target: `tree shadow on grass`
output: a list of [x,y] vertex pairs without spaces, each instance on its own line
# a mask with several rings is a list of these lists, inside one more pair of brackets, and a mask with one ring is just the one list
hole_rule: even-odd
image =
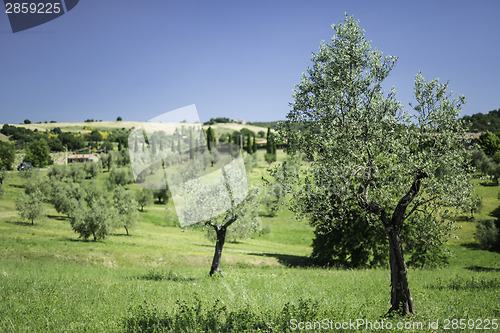
[[480,183],[481,186],[490,187],[495,187],[499,185],[500,184],[493,182],[489,181],[485,181]]
[[247,253],[250,255],[258,256],[271,257],[276,258],[280,264],[289,267],[311,267],[315,266],[312,259],[309,257],[283,254],[269,253]]
[[474,242],[470,242],[468,243],[462,243],[461,246],[469,249],[476,250],[483,250],[480,245],[479,243]]
[[54,219],[60,221],[64,221],[69,220],[69,217],[65,216],[57,215],[47,215],[48,218]]
[[454,218],[456,219],[453,219],[457,222],[474,222],[474,218],[470,216],[465,215],[461,215]]
[[33,226],[33,227],[37,225],[35,224],[30,223],[32,222],[18,221],[12,221],[6,220],[8,221],[4,221],[7,223],[16,225],[25,226]]
[[470,267],[466,267],[465,269],[477,272],[500,272],[500,268],[485,267],[479,266],[468,266]]
[[184,282],[188,282],[196,280],[192,277],[186,277],[172,270],[160,269],[152,269],[145,274],[135,277],[137,279],[151,281],[165,281]]

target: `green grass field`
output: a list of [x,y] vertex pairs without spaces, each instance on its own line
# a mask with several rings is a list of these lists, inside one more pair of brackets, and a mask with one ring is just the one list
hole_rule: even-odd
[[[105,332],[154,331],[154,324],[171,330],[200,331],[269,331],[278,332],[290,330],[290,320],[346,322],[357,319],[372,323],[384,321],[396,327],[399,322],[406,323],[408,331],[445,331],[446,319],[500,319],[500,254],[476,249],[474,237],[475,221],[458,222],[460,239],[449,242],[453,254],[449,266],[439,269],[409,269],[410,286],[417,310],[417,316],[404,318],[381,318],[389,308],[390,290],[389,269],[346,270],[306,267],[314,230],[304,221],[297,221],[289,211],[280,212],[276,217],[262,217],[262,223],[270,228],[270,233],[234,243],[227,243],[224,249],[221,268],[225,277],[208,277],[214,246],[202,230],[177,228],[173,204],[147,206],[129,237],[121,229],[99,242],[83,241],[72,231],[68,220],[47,204],[46,216],[32,226],[19,218],[15,209],[15,199],[22,194],[24,179],[16,172],[10,172],[0,204],[0,332]],[[500,203],[497,197],[499,186],[481,186],[478,182],[477,191],[483,198],[483,205],[476,218],[486,218]],[[249,175],[250,183],[256,184],[266,174],[267,164],[260,162]],[[439,319],[439,329],[429,329],[428,324]],[[450,320],[448,332],[462,331],[453,328]],[[104,181],[105,173],[100,175],[99,183]],[[363,331],[376,331],[362,326]],[[258,151],[259,161],[264,153]]]

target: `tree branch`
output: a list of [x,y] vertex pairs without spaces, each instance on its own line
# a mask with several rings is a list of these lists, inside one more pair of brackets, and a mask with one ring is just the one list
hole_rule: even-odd
[[404,197],[400,199],[398,203],[392,216],[392,221],[393,225],[400,226],[403,222],[405,218],[405,214],[407,207],[413,200],[420,191],[421,184],[421,180],[427,177],[427,174],[422,171],[418,171],[416,176],[409,190]]
[[403,221],[407,219],[410,216],[416,211],[418,211],[422,212],[424,211],[417,209],[420,207],[438,198],[437,196],[432,197],[432,198],[420,203],[414,205],[410,211],[409,213],[404,216],[404,220]]

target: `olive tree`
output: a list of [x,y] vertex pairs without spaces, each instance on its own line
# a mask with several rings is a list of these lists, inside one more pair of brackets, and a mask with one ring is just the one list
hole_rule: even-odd
[[143,189],[136,192],[136,196],[135,199],[140,207],[140,211],[144,213],[144,207],[147,206],[151,205],[153,202],[153,196],[151,191],[147,189]]
[[137,208],[136,210],[137,203],[134,199],[133,194],[124,189],[122,186],[117,186],[119,187],[115,188],[113,198],[116,215],[115,214],[116,221],[118,226],[124,227],[128,237],[129,231],[135,224],[137,215]]
[[44,215],[43,198],[43,193],[37,188],[28,194],[23,194],[16,202],[16,208],[23,219],[31,220],[31,224],[34,224],[34,220],[39,218]]
[[79,233],[80,237],[86,240],[92,235],[94,241],[105,238],[112,226],[112,222],[114,217],[114,212],[108,205],[109,200],[106,198],[105,193],[95,184],[93,183],[86,186],[83,198],[79,203],[70,213],[70,224],[75,232]]
[[[243,190],[242,186],[246,186],[246,177],[244,173],[244,166],[236,167],[226,165],[220,169],[222,177],[210,184],[197,179],[193,179],[185,184],[182,192],[185,200],[189,205],[181,213],[180,220],[199,221],[198,223],[213,229],[215,233],[215,250],[210,271],[210,276],[217,272],[221,274],[220,264],[223,248],[227,238],[231,240],[247,238],[253,233],[259,231],[261,227],[260,221],[257,213],[259,204],[258,198],[260,193],[260,189],[253,187]],[[201,216],[213,216],[214,217],[202,220]],[[229,201],[228,207],[223,202],[225,198]],[[196,168],[195,164],[188,173]]]
[[[463,144],[464,126],[457,118],[465,100],[463,96],[453,99],[448,91],[448,84],[442,84],[435,80],[427,82],[420,73],[416,75],[414,89],[416,102],[410,113],[396,100],[394,88],[387,95],[382,89],[382,84],[397,61],[396,57],[383,55],[365,39],[364,32],[355,19],[346,15],[345,22],[332,26],[335,33],[330,43],[321,43],[318,52],[312,55],[312,65],[295,88],[290,112],[278,131],[282,139],[292,145],[289,150],[303,153],[308,163],[297,178],[297,186],[292,187],[294,204],[297,213],[308,218],[316,218],[317,223],[342,224],[352,210],[353,205],[365,212],[364,217],[370,223],[378,223],[383,229],[388,240],[391,287],[391,306],[388,313],[399,312],[404,315],[415,311],[408,283],[407,268],[403,254],[403,223],[413,218],[420,232],[422,241],[434,246],[445,241],[446,230],[450,230],[451,222],[446,218],[453,208],[466,206],[472,193],[468,155]],[[318,215],[328,219],[322,221]]]

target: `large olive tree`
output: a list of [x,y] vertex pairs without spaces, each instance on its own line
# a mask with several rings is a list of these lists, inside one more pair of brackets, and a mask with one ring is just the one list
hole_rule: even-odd
[[298,213],[309,218],[328,216],[326,223],[344,223],[355,205],[363,210],[370,223],[380,223],[388,239],[391,277],[391,306],[388,312],[414,313],[414,304],[408,284],[407,269],[403,253],[403,223],[411,221],[422,236],[421,241],[431,246],[443,242],[451,223],[446,217],[453,209],[466,205],[471,193],[467,155],[463,142],[464,125],[457,119],[464,97],[451,99],[447,84],[441,84],[436,80],[427,82],[420,73],[415,78],[415,104],[411,112],[405,112],[402,105],[396,100],[394,88],[386,95],[381,88],[396,62],[396,57],[383,55],[365,39],[364,32],[354,18],[346,16],[344,23],[333,26],[335,33],[330,43],[321,43],[318,52],[312,55],[312,65],[295,88],[292,108],[278,132],[290,146],[288,151],[303,153],[309,166],[302,169],[297,179],[300,185],[293,188],[293,202]]

